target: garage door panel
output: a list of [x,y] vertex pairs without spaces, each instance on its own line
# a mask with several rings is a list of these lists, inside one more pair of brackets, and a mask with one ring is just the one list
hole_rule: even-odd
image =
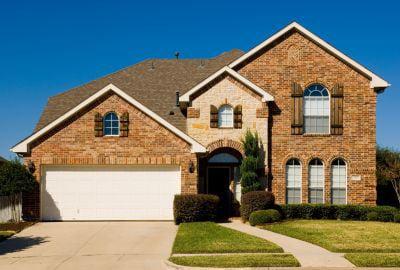
[[166,166],[107,167],[103,166],[72,167],[51,167],[45,168],[44,178],[42,182],[42,219],[47,220],[150,220],[173,220],[172,208],[174,195],[180,193],[180,167]]

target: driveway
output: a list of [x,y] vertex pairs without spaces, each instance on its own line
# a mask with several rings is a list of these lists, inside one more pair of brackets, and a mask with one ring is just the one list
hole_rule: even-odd
[[0,244],[0,269],[25,269],[34,270],[53,269],[62,270],[69,269],[78,270],[82,269],[89,270],[111,269],[115,270],[124,269],[149,269],[154,270],[164,269],[163,260],[169,257],[177,228],[172,222],[56,222],[54,223],[39,223],[25,230]]

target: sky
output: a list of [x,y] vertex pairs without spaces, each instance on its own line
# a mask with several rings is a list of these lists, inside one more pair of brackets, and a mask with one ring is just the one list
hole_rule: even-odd
[[400,1],[340,1],[253,1],[216,1],[183,1],[78,1],[37,1],[0,0],[0,156],[10,159],[14,156],[9,150],[11,146],[31,134],[49,97],[136,63],[147,58],[174,58],[174,52],[179,51],[181,58],[209,58],[234,48],[249,50],[291,22],[296,21],[393,85],[378,97],[377,114],[377,141],[380,145],[400,149],[400,19]]

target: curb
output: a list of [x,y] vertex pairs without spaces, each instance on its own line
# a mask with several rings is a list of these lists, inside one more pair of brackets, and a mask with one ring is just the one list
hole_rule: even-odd
[[356,267],[325,267],[327,268],[321,267],[256,267],[234,268],[223,268],[201,267],[193,267],[177,265],[167,260],[164,261],[166,268],[166,269],[171,270],[317,270],[321,269],[328,270],[387,270],[400,269],[398,268],[381,268],[367,267],[369,268],[363,267],[358,268]]

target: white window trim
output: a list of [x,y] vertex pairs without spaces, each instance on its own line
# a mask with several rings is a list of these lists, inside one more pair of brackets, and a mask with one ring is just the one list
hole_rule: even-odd
[[[120,135],[120,119],[119,115],[115,112],[113,111],[109,111],[111,112],[107,112],[104,116],[103,123],[103,131],[104,137],[119,137]],[[114,134],[106,135],[106,131],[105,133],[106,128],[105,123],[107,120],[105,118],[107,115],[112,114],[112,113],[116,115],[118,123],[118,134]]]
[[[336,158],[333,160],[339,159],[343,160],[343,161],[345,164],[345,170],[346,174],[345,181],[345,205],[349,204],[348,203],[348,164],[346,160],[342,158]],[[333,172],[332,174],[333,170],[332,161],[331,164],[331,181],[330,185],[331,193],[330,203],[332,203],[332,194]]]
[[[324,87],[327,90],[328,94],[328,108],[329,112],[328,117],[328,132],[326,133],[309,133],[305,132],[305,123],[304,119],[305,115],[304,114],[305,110],[304,105],[305,107],[305,103],[303,99],[303,134],[306,135],[331,135],[331,95],[330,91],[325,85],[321,84],[318,85],[320,85]],[[304,89],[306,89],[311,86],[316,84],[311,84],[306,88]],[[304,100],[304,96],[303,94],[303,98]],[[317,84],[319,83],[315,83]]]
[[[302,161],[301,163],[300,159],[294,158],[289,158],[291,159],[287,160],[284,166],[285,166],[285,204],[288,204],[287,192],[287,188],[297,188],[295,187],[289,187],[288,184],[288,179],[287,174],[288,170],[287,165],[288,167],[287,162],[293,159],[295,159],[299,161],[300,165],[300,185],[300,204],[303,203],[303,198],[302,194],[303,190],[302,186],[303,184],[303,177],[302,172],[303,168]],[[294,166],[293,164],[292,166]]]
[[[324,162],[320,159],[319,159],[322,163],[323,178],[322,195],[323,193],[322,203],[326,203],[325,196],[325,186],[326,182],[325,175],[325,166]],[[310,186],[311,180],[310,182],[311,174],[311,164],[309,164],[308,167],[308,198],[307,200],[309,204],[310,202]],[[314,160],[313,158],[311,161]]]
[[[234,109],[231,105],[227,104],[220,106],[218,110],[218,128],[233,128],[234,126]],[[232,117],[230,122],[229,125],[223,125],[222,119],[222,115],[221,110],[224,108],[230,108],[232,112]]]

